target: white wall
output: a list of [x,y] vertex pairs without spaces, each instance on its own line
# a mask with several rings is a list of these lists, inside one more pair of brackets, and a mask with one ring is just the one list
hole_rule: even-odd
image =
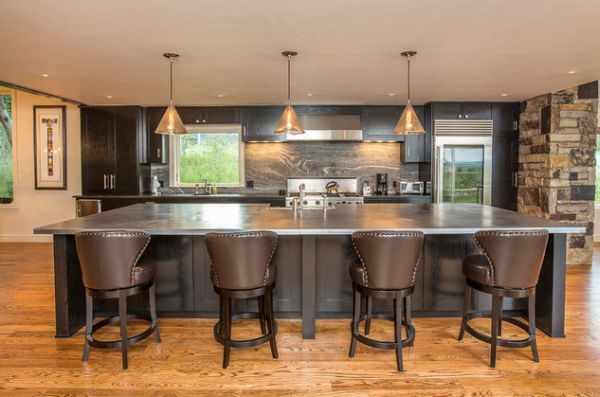
[[[4,207],[0,203],[0,242],[31,241],[51,241],[51,236],[41,235],[33,235],[32,229],[38,226],[73,218],[75,213],[75,203],[73,196],[81,193],[81,160],[80,137],[80,111],[76,105],[67,104],[58,99],[16,91],[15,96],[16,107],[13,104],[13,121],[16,128],[13,139],[16,144],[17,155],[15,159],[17,170],[14,192],[15,204],[10,207]],[[34,181],[33,105],[67,105],[67,111],[67,190],[34,190]]]

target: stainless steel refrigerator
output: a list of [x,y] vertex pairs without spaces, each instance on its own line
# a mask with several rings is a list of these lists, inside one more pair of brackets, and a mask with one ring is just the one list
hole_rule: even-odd
[[492,155],[492,135],[493,127],[492,120],[436,120],[434,127],[434,185],[433,198],[435,203],[477,203],[491,205]]

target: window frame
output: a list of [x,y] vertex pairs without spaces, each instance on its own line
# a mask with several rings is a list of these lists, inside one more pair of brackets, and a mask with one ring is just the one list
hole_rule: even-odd
[[[238,154],[239,158],[238,167],[239,183],[218,183],[208,180],[208,183],[212,184],[218,187],[245,187],[245,169],[244,146],[242,127],[240,124],[191,124],[185,126],[189,134],[202,133],[236,133],[238,136]],[[197,183],[180,183],[179,175],[180,135],[169,135],[170,173],[170,183],[172,187],[195,187]],[[203,183],[199,180],[198,184]]]
[[12,138],[12,149],[11,147],[12,155],[12,185],[13,193],[11,202],[0,203],[0,209],[13,209],[18,208],[18,152],[17,148],[18,144],[17,111],[17,90],[9,88],[0,85],[0,95],[11,95]]

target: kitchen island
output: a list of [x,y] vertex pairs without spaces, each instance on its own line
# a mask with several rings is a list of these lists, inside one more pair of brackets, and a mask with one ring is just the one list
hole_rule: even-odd
[[[291,209],[260,204],[138,204],[106,212],[37,228],[35,234],[54,234],[54,258],[56,313],[56,336],[71,337],[84,323],[84,292],[74,238],[76,231],[121,230],[144,230],[153,236],[146,253],[155,261],[157,304],[160,316],[217,317],[219,301],[210,281],[210,263],[203,236],[210,231],[229,232],[259,230],[272,230],[281,236],[273,261],[278,268],[274,300],[278,317],[302,317],[302,337],[315,338],[315,318],[349,317],[352,305],[352,287],[348,272],[349,262],[356,260],[350,238],[351,232],[363,230],[420,230],[426,234],[423,254],[418,269],[412,307],[417,316],[455,316],[461,312],[464,280],[461,271],[462,258],[478,251],[472,233],[481,230],[523,230],[546,229],[551,233],[537,289],[536,313],[538,327],[552,337],[564,337],[566,233],[584,233],[583,227],[546,220],[478,204],[399,204],[341,205],[332,210],[306,209],[294,213]],[[490,304],[488,299],[476,296],[473,303],[475,309],[486,310]],[[143,310],[147,302],[135,296],[130,303],[132,310]],[[237,302],[236,310],[254,310],[253,302]],[[507,302],[505,309],[519,311],[523,308],[519,302]],[[114,308],[98,301],[98,309],[108,311]],[[391,310],[387,306],[374,303],[374,310]]]

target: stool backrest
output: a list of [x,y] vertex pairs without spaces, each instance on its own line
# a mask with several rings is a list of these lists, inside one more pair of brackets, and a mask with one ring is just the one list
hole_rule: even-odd
[[277,245],[278,239],[277,234],[269,231],[257,231],[253,232],[229,233],[207,233],[206,238],[206,246],[213,265],[214,281],[217,287],[225,289],[240,290],[253,289],[263,287],[268,277],[268,268]]
[[352,240],[357,254],[365,270],[368,287],[376,289],[404,289],[414,286],[417,267],[422,253],[424,233],[416,231],[393,232],[379,231],[366,231],[352,233]]
[[475,233],[475,239],[491,265],[492,286],[506,288],[530,288],[537,284],[542,265],[549,236],[547,230],[536,230],[534,231],[483,231]]
[[150,233],[136,231],[96,231],[92,232],[79,232],[75,234],[76,247],[82,272],[83,283],[86,288],[105,290],[128,288],[133,286],[133,270],[150,241]]

